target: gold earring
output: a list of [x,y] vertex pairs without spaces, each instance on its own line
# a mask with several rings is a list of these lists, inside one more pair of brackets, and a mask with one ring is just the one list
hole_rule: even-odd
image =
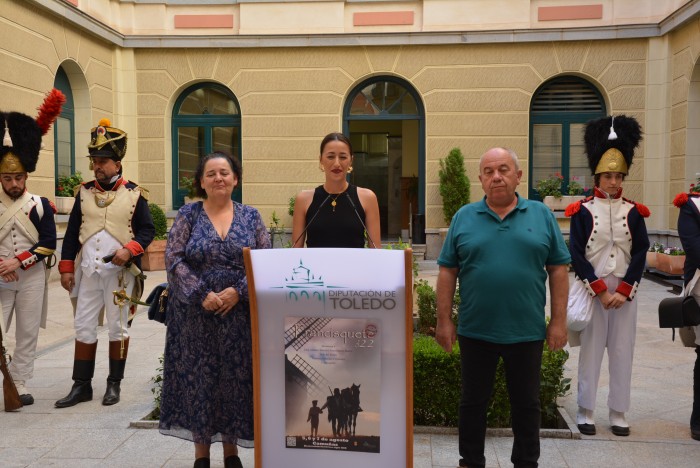
[[353,169],[353,168],[354,167],[350,166],[347,171],[348,174],[352,173]]

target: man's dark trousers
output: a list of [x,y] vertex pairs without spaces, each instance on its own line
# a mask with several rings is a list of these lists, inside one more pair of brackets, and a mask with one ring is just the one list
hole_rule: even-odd
[[460,466],[477,467],[485,467],[484,451],[488,402],[492,394],[496,369],[499,357],[503,357],[507,385],[511,407],[512,427],[514,438],[511,460],[515,467],[537,467],[540,454],[539,430],[541,417],[539,396],[540,392],[540,371],[542,358],[543,342],[539,341],[509,344],[499,344],[473,339],[458,335],[460,349],[461,365],[462,394],[459,409],[459,438]]

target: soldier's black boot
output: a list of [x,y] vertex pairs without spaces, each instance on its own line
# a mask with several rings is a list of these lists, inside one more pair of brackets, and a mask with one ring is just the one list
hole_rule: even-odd
[[105,394],[101,403],[107,406],[117,404],[120,400],[120,383],[124,376],[125,365],[128,350],[129,338],[123,339],[123,349],[122,346],[122,341],[109,341],[109,365],[110,371],[107,380],[107,385]]
[[68,395],[65,397],[55,402],[55,407],[59,408],[72,407],[79,403],[92,400],[93,394],[91,380],[94,374],[95,364],[95,358],[97,346],[97,342],[89,344],[75,340],[75,347],[73,377],[74,383]]

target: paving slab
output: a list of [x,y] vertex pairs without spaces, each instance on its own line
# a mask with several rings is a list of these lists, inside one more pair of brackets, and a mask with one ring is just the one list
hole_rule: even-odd
[[[189,441],[163,436],[155,429],[131,428],[130,423],[143,417],[151,411],[153,402],[151,378],[155,375],[165,338],[165,326],[148,321],[142,308],[130,331],[132,337],[120,404],[109,407],[101,406],[108,366],[106,332],[100,329],[94,388],[94,400],[71,408],[57,409],[52,404],[67,393],[71,385],[74,334],[70,301],[57,280],[50,282],[49,328],[40,331],[38,356],[35,367],[35,377],[28,384],[36,399],[36,404],[12,413],[0,412],[0,467],[161,467],[178,468],[191,467],[194,459],[193,445]],[[692,406],[692,370],[695,353],[670,340],[670,331],[658,329],[656,308],[660,299],[674,295],[666,286],[643,280],[640,290],[636,350],[633,372],[632,408],[628,414],[633,433],[624,439],[610,434],[607,418],[607,357],[604,361],[595,415],[599,431],[597,436],[580,436],[580,440],[542,438],[540,466],[553,468],[602,466],[611,467],[696,467],[700,458],[700,443],[689,438],[688,420]],[[458,461],[457,435],[453,429],[436,434],[420,432],[414,434],[414,468],[455,468]],[[488,467],[510,467],[512,437],[487,436],[486,458]],[[576,375],[578,348],[569,348],[570,358],[566,365],[565,375],[572,378],[572,392],[559,401],[570,420],[576,413]],[[438,270],[434,262],[421,262],[420,277],[434,286]],[[148,272],[146,292],[165,280],[165,272]],[[245,467],[254,467],[254,449],[239,449]],[[212,446],[212,466],[223,466],[220,443]]]

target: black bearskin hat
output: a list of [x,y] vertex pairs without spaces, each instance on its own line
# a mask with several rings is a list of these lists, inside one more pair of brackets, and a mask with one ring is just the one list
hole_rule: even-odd
[[2,143],[0,147],[0,173],[19,173],[35,171],[42,144],[42,137],[47,131],[60,113],[65,97],[60,91],[54,89],[48,94],[39,110],[39,114],[36,119],[18,112],[0,112],[0,123],[4,128]]
[[0,172],[8,173],[29,172],[35,171],[41,146],[42,132],[37,123],[32,117],[18,112],[0,113],[0,117],[6,126],[6,132],[10,137],[10,146],[3,145],[0,150]]
[[593,120],[586,124],[584,139],[586,153],[591,171],[593,175],[604,172],[620,172],[627,175],[634,156],[634,152],[642,138],[641,127],[635,118],[622,115]]

